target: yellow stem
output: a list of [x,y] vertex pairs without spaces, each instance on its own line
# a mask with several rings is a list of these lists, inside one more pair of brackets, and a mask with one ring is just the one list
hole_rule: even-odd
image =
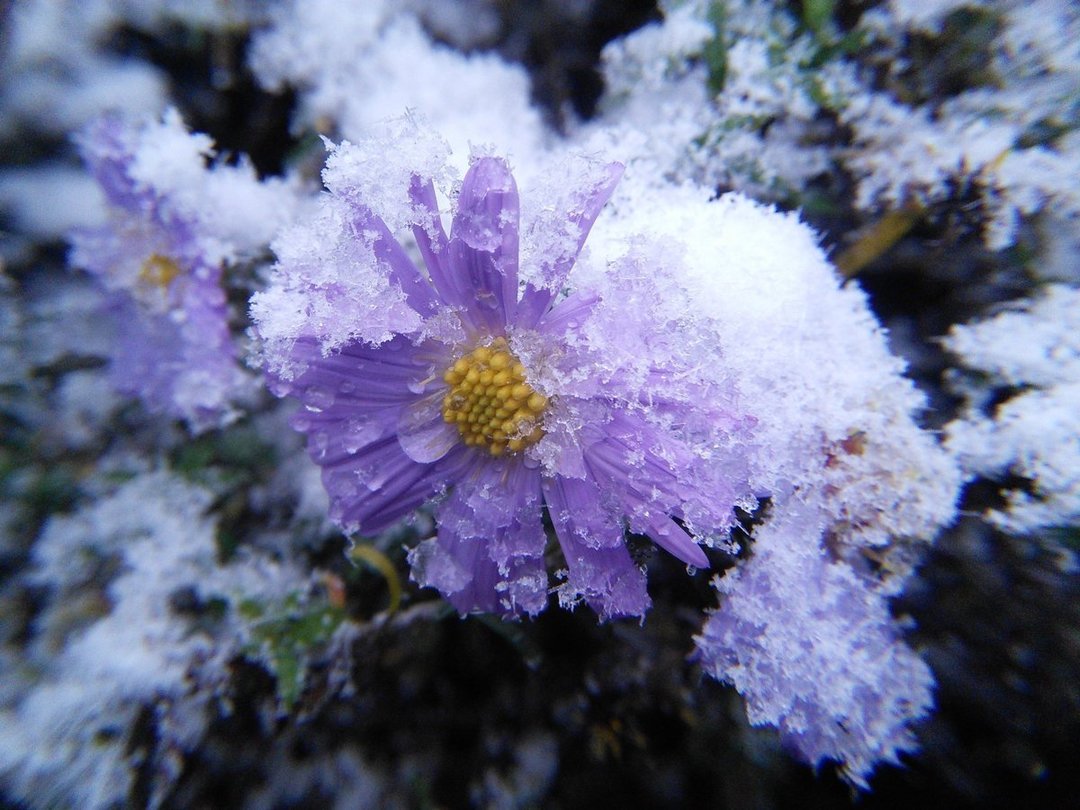
[[364,544],[355,544],[349,554],[354,561],[363,563],[383,576],[387,584],[389,595],[389,601],[388,612],[392,614],[396,612],[400,605],[402,590],[400,578],[393,564],[387,556],[372,546]]
[[845,278],[851,278],[859,272],[867,265],[882,255],[900,240],[923,217],[924,209],[917,204],[910,203],[900,209],[890,211],[863,231],[855,242],[834,259],[834,264]]

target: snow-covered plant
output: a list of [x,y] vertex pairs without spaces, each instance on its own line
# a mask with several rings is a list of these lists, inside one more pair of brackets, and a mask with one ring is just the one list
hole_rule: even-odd
[[267,88],[297,87],[301,100],[297,125],[339,133],[346,138],[359,139],[372,126],[411,110],[423,116],[447,138],[457,154],[468,154],[470,143],[491,143],[524,159],[542,148],[544,132],[539,111],[530,103],[528,77],[520,66],[510,65],[494,54],[476,53],[468,55],[434,43],[422,27],[411,4],[378,0],[346,5],[328,0],[284,0],[272,9],[272,24],[255,38],[251,56],[252,69]]
[[[127,802],[142,754],[131,749],[129,735],[141,713],[150,708],[156,736],[151,794],[159,798],[175,779],[186,755],[200,742],[227,678],[230,659],[259,641],[245,604],[274,604],[308,588],[305,576],[293,566],[253,557],[219,565],[214,521],[206,514],[212,494],[164,472],[142,473],[71,516],[58,516],[49,521],[35,545],[29,581],[48,591],[44,609],[36,620],[29,652],[18,668],[5,668],[5,685],[0,706],[0,783],[39,806],[109,807]],[[185,613],[184,602],[211,607],[214,621],[198,623]]]
[[[650,173],[616,186],[621,168],[565,159],[520,193],[504,160],[475,154],[462,184],[449,186],[453,224],[445,233],[434,182],[452,177],[442,142],[412,118],[392,125],[396,154],[388,160],[383,137],[333,148],[323,177],[331,192],[317,217],[283,233],[274,245],[279,258],[269,290],[254,296],[252,309],[275,390],[304,404],[293,420],[322,470],[335,518],[347,531],[379,532],[434,498],[438,539],[423,542],[410,556],[417,581],[438,588],[460,610],[536,613],[546,604],[544,511],[549,515],[568,568],[558,592],[564,605],[584,598],[603,617],[643,614],[649,605],[644,578],[623,547],[623,529],[644,534],[688,564],[710,565],[699,545],[731,549],[735,506],[753,510],[761,497],[771,501],[766,533],[783,538],[779,549],[751,555],[750,570],[766,582],[803,582],[808,558],[823,589],[821,611],[788,616],[787,630],[818,633],[813,622],[833,623],[844,644],[857,645],[863,628],[878,657],[836,672],[835,693],[813,692],[816,660],[769,638],[767,616],[726,653],[710,619],[701,653],[716,676],[736,683],[752,702],[796,701],[751,717],[778,725],[810,760],[840,759],[860,784],[877,760],[890,760],[913,742],[904,725],[929,705],[930,674],[890,626],[885,598],[910,570],[909,541],[928,538],[952,518],[960,474],[912,418],[922,399],[902,377],[859,293],[841,287],[806,226],[734,194],[710,203],[708,190],[692,187],[655,189]],[[920,675],[865,698],[882,656],[894,656]],[[722,617],[729,601],[741,610],[739,582],[758,581],[752,573],[720,580]],[[760,675],[770,667],[790,670],[791,678],[779,684]],[[426,270],[421,273],[402,243],[415,245]],[[749,665],[739,657],[753,649],[766,662]],[[847,723],[849,738],[831,731],[835,722]]]
[[967,474],[1001,481],[1020,480],[1015,486],[1005,483],[1006,505],[989,513],[989,520],[1007,531],[1024,534],[1051,527],[1075,526],[1080,520],[1080,290],[1060,284],[1047,285],[1035,299],[971,325],[953,327],[944,345],[959,357],[964,368],[956,374],[956,385],[968,398],[963,416],[947,426],[947,445],[956,455]]
[[[681,333],[678,319],[661,318],[638,281],[655,259],[655,252],[630,249],[615,262],[603,290],[574,283],[572,269],[592,224],[623,171],[619,164],[580,165],[560,195],[528,206],[538,217],[523,219],[515,180],[503,159],[476,155],[457,193],[449,236],[441,221],[433,178],[446,175],[441,141],[404,128],[394,133],[399,166],[417,168],[404,174],[385,164],[382,141],[333,149],[323,178],[331,191],[317,220],[287,232],[274,244],[280,259],[270,290],[253,298],[253,314],[267,346],[266,361],[277,391],[298,398],[305,406],[294,419],[323,473],[334,516],[346,531],[372,535],[392,525],[437,495],[446,494],[437,509],[438,540],[424,542],[411,556],[417,581],[437,587],[459,609],[536,614],[547,605],[544,510],[553,522],[568,569],[559,599],[568,606],[585,599],[602,617],[642,615],[649,605],[643,574],[633,563],[623,541],[624,528],[647,535],[689,565],[709,564],[697,543],[722,538],[734,522],[733,506],[754,501],[741,472],[754,421],[736,410],[732,385],[717,350],[704,336]],[[424,259],[426,274],[419,271],[393,233],[410,233]],[[629,316],[638,327],[632,336],[621,327]]]
[[827,532],[828,518],[811,506],[793,504],[754,534],[753,555],[746,565],[718,580],[722,606],[710,616],[696,640],[701,660],[712,677],[732,683],[745,698],[751,724],[777,726],[785,743],[806,761],[816,765],[827,759],[840,761],[844,775],[857,786],[868,788],[867,778],[878,763],[897,763],[899,754],[917,745],[909,724],[932,709],[934,679],[927,664],[902,641],[886,601],[887,591],[849,566],[830,559],[829,550],[819,541]]
[[[941,202],[969,185],[978,189],[982,203],[985,241],[993,250],[1013,245],[1020,219],[1050,207],[1075,219],[1080,212],[1080,199],[1073,179],[1080,170],[1077,129],[1080,125],[1080,16],[1073,7],[1050,0],[1039,3],[890,3],[864,13],[853,30],[844,34],[831,19],[797,19],[789,10],[761,0],[712,0],[674,4],[666,19],[613,44],[604,52],[608,87],[603,116],[584,130],[590,144],[603,144],[620,159],[648,162],[661,174],[765,197],[797,201],[810,180],[842,168],[856,180],[855,206],[869,212]],[[967,75],[962,64],[936,68],[975,85],[932,101],[920,95],[909,71],[912,41],[929,42],[946,36],[963,41],[953,55],[971,62]],[[851,128],[850,146],[823,136],[836,122]]]
[[[737,390],[740,410],[756,419],[753,444],[747,445],[753,494],[770,499],[762,525],[748,542],[749,562],[717,581],[721,604],[697,641],[701,658],[712,675],[736,685],[747,699],[752,722],[776,724],[792,747],[812,763],[827,758],[843,761],[849,778],[861,785],[877,760],[888,761],[912,743],[904,724],[925,712],[932,678],[889,623],[886,598],[901,586],[919,552],[912,543],[928,539],[953,518],[960,477],[955,465],[913,420],[924,399],[901,375],[904,363],[891,355],[860,291],[841,286],[810,231],[792,215],[782,215],[733,193],[710,203],[708,191],[687,187],[642,193],[628,176],[614,196],[610,229],[602,216],[591,240],[593,251],[605,250],[596,237],[611,234],[617,239],[647,225],[651,238],[669,246],[664,261],[679,261],[678,285],[695,305],[680,317],[707,327]],[[822,668],[814,655],[864,643],[875,651],[866,658],[837,664],[830,690],[818,686]],[[883,657],[903,661],[914,678],[876,683]],[[781,610],[778,593],[788,588],[786,598],[815,599],[815,605]],[[816,654],[798,639],[824,642]],[[671,301],[677,291],[666,287],[658,298]],[[828,644],[819,623],[830,627]]]
[[[1073,181],[1080,169],[1080,16],[1075,6],[1048,0],[1032,3],[1000,0],[988,3],[926,5],[897,2],[868,13],[863,22],[891,75],[887,83],[894,89],[853,94],[840,116],[854,131],[854,141],[844,163],[858,180],[857,205],[864,207],[924,204],[948,197],[957,185],[971,184],[979,189],[985,212],[984,240],[994,250],[1014,244],[1020,219],[1046,208],[1080,217],[1080,193]],[[950,72],[924,81],[961,84],[961,91],[928,100],[929,89],[921,79],[906,74],[905,45],[948,41],[953,63],[932,63],[927,71]]]
[[[0,259],[15,270],[0,279],[0,426],[12,437],[0,451],[0,667],[0,788],[32,807],[168,803],[187,760],[231,705],[234,667],[261,666],[274,682],[253,689],[255,710],[293,727],[321,700],[364,703],[364,680],[383,641],[483,627],[526,649],[532,631],[572,620],[547,608],[578,610],[577,629],[645,640],[655,616],[684,633],[674,660],[735,688],[753,726],[775,726],[785,747],[814,767],[831,760],[855,787],[918,746],[916,724],[933,709],[935,680],[894,606],[932,538],[954,520],[961,486],[978,478],[1003,490],[985,518],[1010,533],[1076,526],[1080,517],[1078,257],[1080,244],[1080,12],[1054,0],[889,0],[874,4],[716,0],[662,2],[663,19],[606,46],[598,115],[554,133],[530,98],[528,71],[480,48],[516,33],[504,4],[479,0],[206,2],[26,0],[4,13],[0,73],[0,139],[21,149],[0,179]],[[918,219],[964,201],[991,250],[1022,243],[996,260],[1025,264],[1043,285],[999,314],[951,330],[942,343],[959,365],[944,375],[964,404],[940,439],[919,425],[925,403],[857,285],[843,282],[799,212],[818,199],[843,229],[884,213]],[[140,56],[116,56],[142,39],[214,55],[210,93],[258,96],[260,124],[289,113],[291,131],[261,133],[290,179],[260,179],[247,158],[217,157],[210,135],[190,132],[170,104],[192,101]],[[274,772],[249,797],[255,807],[311,790],[393,797],[395,777],[354,740],[302,763],[280,746],[266,756]],[[392,606],[360,624],[355,584],[341,545],[384,577]],[[36,163],[25,133],[71,133],[86,168],[76,180],[74,148]],[[548,728],[518,742],[547,785],[560,762]],[[491,770],[470,795],[533,801],[525,763],[520,784]],[[46,246],[70,232],[69,274]],[[129,395],[186,427],[121,405]],[[169,77],[198,84],[202,61]],[[669,604],[671,582],[698,602]],[[352,774],[369,782],[343,789],[333,781]]]

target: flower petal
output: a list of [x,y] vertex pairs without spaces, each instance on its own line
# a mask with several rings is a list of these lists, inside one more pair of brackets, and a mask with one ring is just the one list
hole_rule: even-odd
[[618,414],[606,425],[594,427],[593,432],[604,433],[603,438],[589,443],[585,451],[586,466],[595,478],[619,498],[632,530],[649,536],[659,545],[686,563],[701,568],[709,567],[708,559],[691,535],[671,520],[670,516],[681,512],[685,501],[678,477],[656,449],[664,448],[669,456],[678,457],[676,448],[667,446],[656,428],[625,414]]
[[389,436],[381,441],[368,445],[347,459],[323,467],[323,481],[331,499],[331,517],[342,525],[347,532],[358,531],[368,534],[380,532],[410,514],[457,479],[470,462],[463,447],[451,452],[433,464],[418,464],[405,454],[395,436]]
[[460,443],[461,437],[457,428],[445,422],[440,407],[442,391],[413,401],[401,411],[397,426],[398,439],[405,453],[416,462],[423,463],[433,462],[444,456],[455,446]]
[[652,603],[646,589],[644,573],[633,562],[623,540],[623,532],[618,520],[603,509],[599,490],[594,482],[584,479],[568,479],[557,476],[543,480],[543,490],[551,518],[568,565],[568,580],[560,589],[560,603],[570,607],[582,598],[605,620],[621,616],[642,616]]
[[[561,335],[579,328],[585,321],[592,310],[600,300],[597,294],[590,292],[578,292],[570,295],[547,311],[537,324],[537,329],[544,333],[552,335]],[[529,285],[522,297],[522,303],[531,302],[534,295],[539,295],[545,291],[536,291]]]
[[416,392],[430,371],[434,350],[429,346],[416,347],[406,338],[398,337],[376,348],[359,342],[349,343],[336,353],[323,358],[314,339],[299,340],[294,351],[307,368],[288,388],[305,406],[292,417],[292,426],[308,436],[308,453],[323,469],[323,481],[331,500],[331,514],[350,531],[379,532],[414,510],[453,479],[466,460],[462,452],[438,454],[439,464],[418,463],[405,452],[397,436],[402,412],[421,399]]
[[430,179],[423,180],[417,175],[413,175],[409,191],[409,196],[416,210],[423,213],[424,222],[413,225],[412,230],[420,251],[434,284],[442,295],[443,289],[441,285],[447,271],[444,266],[448,241],[442,222],[433,183]]
[[391,268],[390,277],[398,283],[409,305],[419,313],[426,316],[434,313],[437,308],[437,302],[431,286],[427,281],[399,243],[390,232],[383,220],[365,208],[361,210],[356,226],[362,231],[372,232],[374,236],[372,247],[376,257]]
[[311,413],[326,413],[329,418],[350,418],[360,411],[369,412],[389,407],[400,407],[416,399],[418,386],[430,373],[433,364],[438,363],[437,347],[425,346],[418,347],[405,337],[399,336],[375,347],[355,340],[327,357],[322,354],[314,338],[301,338],[293,346],[293,360],[306,370],[296,379],[290,382],[275,381],[275,388],[298,398]]
[[546,538],[541,519],[540,474],[515,460],[497,462],[483,459],[463,476],[448,499],[438,508],[437,519],[439,527],[437,539],[423,543],[410,554],[414,581],[436,588],[463,614],[474,611],[498,612],[508,616],[523,613],[534,615],[544,609],[547,599],[547,577],[543,556]]
[[474,162],[464,179],[452,225],[447,258],[429,269],[436,287],[447,302],[462,308],[462,318],[473,328],[496,334],[503,332],[507,323],[514,319],[518,295],[519,199],[515,182],[504,160],[486,157]]
[[[565,212],[564,222],[568,222],[576,238],[570,249],[552,255],[541,262],[540,273],[545,282],[541,288],[528,284],[517,311],[515,323],[522,328],[534,328],[548,308],[554,294],[563,288],[567,277],[580,252],[597,217],[610,198],[622,175],[625,167],[621,163],[614,162],[607,165],[593,178],[591,183],[574,194],[572,207]],[[551,240],[557,244],[560,240]]]

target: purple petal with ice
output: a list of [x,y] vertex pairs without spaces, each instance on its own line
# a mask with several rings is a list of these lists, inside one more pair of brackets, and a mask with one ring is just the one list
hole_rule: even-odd
[[521,328],[532,328],[536,326],[547,309],[554,294],[563,288],[569,273],[580,252],[597,217],[610,198],[624,171],[624,165],[611,162],[593,184],[579,191],[576,197],[577,204],[565,213],[565,221],[570,223],[577,235],[576,242],[572,249],[541,263],[540,273],[545,282],[544,287],[535,287],[531,284],[526,285],[526,293],[518,308],[516,322]]
[[452,225],[446,260],[429,269],[435,286],[448,303],[462,307],[462,317],[468,324],[489,334],[501,334],[515,315],[518,292],[518,257],[519,201],[515,182],[504,160],[484,157],[472,164],[464,179]]
[[372,246],[376,257],[391,268],[391,278],[398,283],[406,297],[408,304],[421,315],[430,316],[437,310],[438,304],[431,286],[423,276],[397,240],[392,235],[383,220],[365,208],[358,212],[357,228],[362,231],[371,231],[376,235]]
[[523,613],[534,615],[544,609],[547,599],[547,576],[543,558],[546,536],[542,526],[540,481],[538,473],[525,467],[519,460],[483,461],[473,467],[459,480],[452,493],[437,511],[438,537],[419,548],[410,557],[413,566],[413,578],[420,584],[437,588],[462,614],[474,611],[498,612],[508,616]]
[[398,438],[403,449],[408,456],[418,463],[431,463],[446,455],[452,448],[460,443],[460,433],[454,425],[447,424],[443,417],[441,409],[442,391],[416,400],[402,409],[397,425]]
[[420,215],[423,221],[413,226],[412,231],[430,275],[445,303],[455,303],[464,307],[464,301],[452,301],[446,297],[443,287],[446,283],[446,276],[450,271],[446,268],[448,239],[443,227],[433,183],[430,179],[424,180],[414,174],[409,191],[410,199]]
[[189,278],[177,283],[171,294],[179,301],[173,313],[148,313],[127,293],[114,293],[109,300],[109,319],[115,324],[116,334],[110,365],[110,379],[119,392],[140,398],[150,411],[185,420],[196,432],[218,425],[229,410],[228,403],[245,385],[246,376],[237,364],[228,327],[224,295],[213,281]]
[[622,616],[642,616],[652,603],[646,589],[644,573],[634,564],[624,543],[622,527],[617,517],[603,509],[601,495],[596,485],[588,480],[568,479],[557,476],[543,481],[544,497],[568,567],[567,581],[560,589],[560,602],[568,607],[583,599],[605,620]]
[[429,374],[432,361],[431,346],[418,347],[400,336],[376,348],[355,341],[329,357],[322,357],[313,339],[299,341],[294,351],[306,366],[305,372],[285,389],[304,405],[293,417],[293,426],[308,436],[308,452],[323,469],[323,481],[331,500],[331,515],[350,530],[371,533],[380,531],[410,513],[456,478],[467,461],[462,447],[440,455],[437,464],[418,464],[403,448],[398,432],[402,411],[421,399],[420,382]]
[[[573,293],[546,312],[535,326],[543,334],[557,336],[580,329],[599,300],[599,296],[593,293]],[[545,291],[537,291],[528,286],[522,298],[522,303],[531,300],[532,296],[542,295]]]
[[[705,554],[689,534],[671,520],[670,516],[679,512],[683,504],[680,481],[670,466],[655,451],[666,444],[663,435],[649,424],[624,414],[616,414],[612,421],[603,426],[594,426],[587,433],[599,433],[603,437],[586,445],[585,463],[593,477],[621,503],[630,526],[634,531],[645,534],[682,561],[699,568],[707,568],[709,564]],[[670,453],[678,448],[666,448]]]
[[76,136],[76,142],[87,167],[104,192],[106,198],[111,204],[132,212],[148,209],[152,202],[152,194],[146,189],[133,181],[129,172],[137,145],[134,131],[118,116],[102,116]]
[[469,454],[460,446],[436,462],[421,466],[405,455],[395,436],[366,447],[337,465],[323,467],[323,481],[331,500],[331,516],[348,530],[372,534],[388,528],[412,513],[455,481],[470,464]]

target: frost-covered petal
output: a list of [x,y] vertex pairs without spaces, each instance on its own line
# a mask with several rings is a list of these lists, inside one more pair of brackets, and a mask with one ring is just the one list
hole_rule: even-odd
[[437,303],[430,285],[414,264],[400,244],[392,235],[384,222],[367,209],[362,209],[356,228],[372,232],[375,236],[372,245],[376,258],[391,268],[391,279],[396,282],[403,292],[409,305],[420,314],[429,315],[435,312]]
[[[583,323],[599,300],[599,295],[591,292],[580,292],[571,294],[546,311],[540,318],[536,328],[546,334],[558,335],[577,330]],[[546,298],[545,306],[550,299],[545,290],[538,290],[529,286],[523,294],[521,304],[536,308],[539,300]]]
[[425,308],[430,300],[420,290],[408,260],[399,249],[389,247],[383,225],[350,202],[333,197],[324,197],[314,217],[282,232],[272,245],[278,259],[274,270],[276,283],[252,296],[250,308],[267,368],[279,378],[288,378],[304,371],[293,355],[293,347],[299,338],[315,338],[326,355],[355,340],[376,344],[388,341],[395,335],[413,333],[422,325],[422,314],[412,304]]
[[419,221],[412,225],[413,234],[430,275],[444,300],[447,300],[440,283],[450,271],[446,264],[448,238],[443,227],[434,186],[430,178],[424,179],[415,174],[410,181],[409,198],[419,215]]
[[547,575],[543,559],[546,536],[540,519],[541,499],[539,475],[516,461],[498,464],[478,463],[459,480],[454,490],[437,511],[438,535],[435,540],[427,541],[410,554],[414,579],[421,584],[437,588],[460,612],[485,611],[513,615],[524,613],[534,615],[544,609],[547,599]]
[[581,600],[586,601],[604,620],[624,616],[643,616],[651,604],[645,585],[645,574],[633,562],[623,540],[623,529],[617,517],[603,509],[600,490],[589,480],[557,477],[543,480],[544,497],[568,567],[567,580],[559,589],[560,604],[571,607]]
[[532,222],[528,240],[537,254],[536,281],[527,283],[518,308],[516,324],[524,328],[534,328],[547,310],[555,294],[561,291],[597,217],[610,198],[623,173],[624,167],[617,162],[602,166],[585,178],[585,185],[579,182],[571,187],[567,198],[559,201],[565,208],[553,212],[549,210]]
[[462,317],[474,327],[484,329],[490,334],[500,334],[515,316],[518,294],[519,199],[516,184],[505,161],[499,158],[481,157],[475,161],[464,178],[451,228],[447,260],[429,268],[433,282],[446,303],[463,308]]
[[331,516],[349,532],[359,532],[370,535],[385,530],[412,513],[454,481],[469,464],[470,460],[460,447],[432,464],[418,466],[403,450],[395,435],[362,447],[349,457],[323,467],[323,481],[331,500]]
[[[592,475],[621,502],[632,529],[649,536],[659,545],[686,563],[701,568],[709,567],[708,559],[692,536],[671,520],[671,515],[680,513],[686,501],[694,495],[679,479],[669,462],[656,452],[662,449],[675,452],[671,442],[664,442],[661,434],[646,423],[621,415],[605,426],[592,429],[603,437],[588,444],[585,453],[585,462]],[[722,490],[710,492],[721,511],[725,507]],[[687,478],[692,479],[688,471],[689,463],[679,465]],[[726,505],[728,513],[734,503]]]

